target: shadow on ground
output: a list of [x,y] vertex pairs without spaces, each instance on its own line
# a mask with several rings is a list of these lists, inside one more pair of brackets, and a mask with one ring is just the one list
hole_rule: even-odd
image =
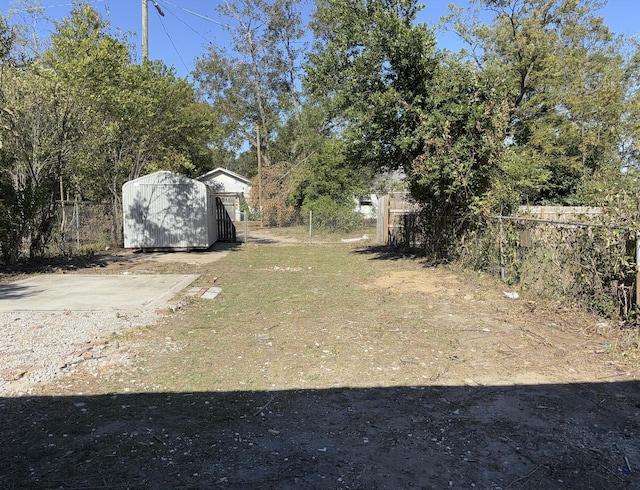
[[640,382],[621,383],[448,387],[436,386],[277,391],[134,394],[62,397],[0,398],[0,488],[244,488],[255,489],[332,488],[503,488],[556,488],[605,489],[640,488],[640,451],[639,444]]
[[167,249],[141,250],[113,249],[86,254],[63,257],[40,258],[21,261],[11,266],[0,266],[0,284],[11,282],[26,275],[53,273],[88,272],[93,273],[104,269],[105,273],[114,269],[129,269],[144,261],[149,260],[160,255],[172,256],[188,255],[194,258],[206,256],[214,252],[223,252],[236,250],[241,246],[241,242],[217,242],[207,249],[201,250]]
[[392,247],[385,245],[373,245],[371,246],[363,247],[356,250],[354,252],[360,255],[370,255],[372,260],[390,260],[392,261],[404,259],[419,259],[424,261],[426,265],[432,266],[436,263],[430,260],[418,251],[414,249],[405,249],[397,247]]
[[4,266],[0,265],[0,283],[9,282],[20,276],[51,273],[63,273],[85,271],[95,271],[115,265],[120,265],[123,267],[130,267],[134,265],[144,258],[141,254],[122,249],[118,249],[90,253],[83,255],[63,256],[23,260],[10,266]]

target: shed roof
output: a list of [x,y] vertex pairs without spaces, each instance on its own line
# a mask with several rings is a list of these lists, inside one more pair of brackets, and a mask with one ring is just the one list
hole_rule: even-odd
[[133,185],[142,183],[163,184],[188,184],[200,186],[202,183],[188,177],[169,171],[158,171],[140,177],[127,182],[123,186]]

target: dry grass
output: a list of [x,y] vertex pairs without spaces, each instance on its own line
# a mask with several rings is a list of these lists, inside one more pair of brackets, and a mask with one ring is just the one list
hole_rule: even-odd
[[[341,243],[338,236],[313,245],[298,241],[295,231],[290,237],[238,245],[222,261],[197,266],[198,286],[220,286],[223,293],[214,300],[176,298],[181,307],[155,325],[130,331],[111,340],[113,362],[96,371],[80,368],[76,376],[43,388],[40,397],[0,401],[0,434],[7,443],[0,453],[0,485],[9,488],[408,488],[617,488],[638,483],[636,474],[622,472],[627,460],[640,461],[634,433],[637,429],[638,371],[635,361],[622,359],[602,345],[616,345],[618,331],[598,318],[551,303],[507,299],[494,279],[444,268],[430,268],[415,259],[394,255],[370,245]],[[164,272],[194,273],[194,265],[140,262],[125,265],[131,270],[161,267]]]

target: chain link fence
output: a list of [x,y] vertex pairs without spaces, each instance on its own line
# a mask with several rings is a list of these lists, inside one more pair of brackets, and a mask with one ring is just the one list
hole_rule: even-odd
[[49,250],[50,254],[55,255],[59,254],[66,255],[83,252],[87,250],[104,248],[111,244],[112,218],[103,205],[77,200],[59,202],[57,220]]
[[630,320],[635,315],[636,261],[636,233],[629,228],[597,222],[579,222],[547,220],[528,217],[495,216],[488,219],[486,227],[470,236],[462,248],[461,261],[477,270],[484,270],[500,277],[505,284],[513,285],[541,296],[559,299],[568,299],[606,316]]
[[[630,322],[637,322],[638,248],[640,244],[635,229],[617,224],[615,220],[598,208],[556,207],[521,208],[519,216],[492,216],[487,218],[482,226],[467,234],[461,242],[448,244],[463,267],[486,272],[499,277],[507,285],[531,292],[535,295],[576,303],[604,315]],[[386,211],[379,217],[379,242],[403,249],[427,252],[432,242],[439,240],[439,231],[433,228],[434,219],[425,219],[424,212],[417,211],[410,203],[397,202],[389,198]]]

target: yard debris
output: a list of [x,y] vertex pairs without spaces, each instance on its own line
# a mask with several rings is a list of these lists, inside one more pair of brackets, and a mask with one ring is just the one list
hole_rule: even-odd
[[274,395],[266,404],[261,407],[254,413],[254,417],[260,414],[264,410],[274,401],[275,397]]
[[514,299],[519,299],[519,294],[516,292],[509,292],[503,291],[503,293],[507,298]]
[[14,368],[0,371],[0,380],[7,381],[16,381],[24,377],[32,366],[19,366]]
[[365,234],[361,237],[354,238],[348,239],[342,239],[341,241],[344,243],[349,243],[361,241],[365,241],[369,239],[369,236]]

